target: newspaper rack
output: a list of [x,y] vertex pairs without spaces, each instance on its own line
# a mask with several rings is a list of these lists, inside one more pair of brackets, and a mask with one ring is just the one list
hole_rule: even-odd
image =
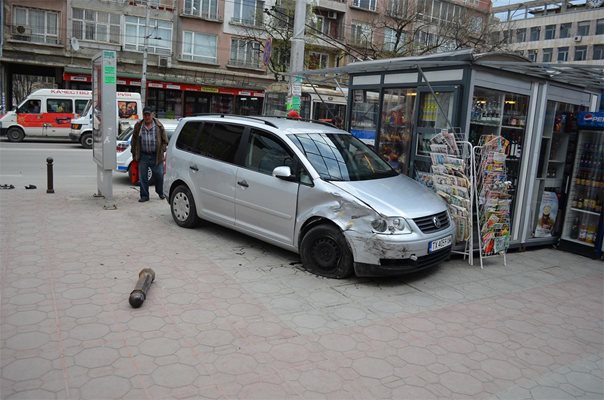
[[474,169],[474,176],[476,219],[478,228],[480,265],[483,269],[483,259],[490,257],[503,256],[504,265],[507,266],[506,253],[510,240],[510,213],[511,197],[509,193],[509,185],[505,163],[506,157],[506,150],[510,142],[503,137],[486,135],[481,137],[479,145],[472,148],[475,156]]
[[473,266],[473,198],[474,186],[473,182],[474,160],[471,143],[462,140],[464,134],[451,132],[446,129],[442,129],[439,134],[432,137],[430,145],[431,168],[430,172],[417,171],[416,179],[432,189],[447,202],[451,219],[456,223],[456,242],[465,242],[464,251],[452,251],[455,253],[464,255],[464,260],[467,256],[469,264]]

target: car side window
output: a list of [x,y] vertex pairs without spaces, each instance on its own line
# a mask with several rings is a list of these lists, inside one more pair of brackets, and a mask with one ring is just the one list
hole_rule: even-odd
[[47,99],[47,112],[52,113],[72,113],[73,109],[72,108],[72,101],[64,99]]
[[279,142],[266,133],[256,129],[251,129],[249,145],[246,152],[244,166],[247,168],[270,175],[276,166],[289,166],[294,173],[294,158],[291,153]]
[[199,141],[197,142],[195,152],[199,154],[225,162],[234,163],[236,153],[242,138],[245,127],[240,125],[230,124],[219,122],[206,122],[201,131]]
[[23,104],[17,111],[20,113],[24,113],[39,114],[41,111],[40,106],[42,101],[38,100],[29,100]]
[[182,128],[176,142],[176,148],[184,151],[196,153],[195,145],[203,123],[198,121],[188,121]]
[[75,100],[75,113],[78,114],[82,114],[88,102],[88,100]]

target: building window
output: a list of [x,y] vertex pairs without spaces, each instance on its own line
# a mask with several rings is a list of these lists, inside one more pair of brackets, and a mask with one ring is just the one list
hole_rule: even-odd
[[537,58],[537,50],[528,50],[527,55],[527,57],[530,61],[535,62]]
[[545,36],[544,40],[550,40],[555,38],[556,29],[556,25],[547,25],[545,28]]
[[540,35],[540,27],[532,27],[530,30],[530,41],[539,41]]
[[376,0],[353,0],[353,6],[359,8],[367,10],[374,11],[376,10]]
[[185,0],[184,3],[183,14],[209,19],[218,20],[217,4],[217,0]]
[[328,54],[323,53],[311,52],[309,55],[309,69],[320,69],[327,68],[328,66]]
[[543,51],[543,55],[542,62],[547,63],[552,62],[553,49],[551,48],[544,48]]
[[120,42],[120,15],[111,13],[77,8],[73,8],[73,36],[78,39],[83,40],[119,44]]
[[58,35],[58,16],[58,12],[20,7],[15,7],[13,15],[13,33],[12,38],[16,40],[20,40],[38,43],[55,44],[59,44]]
[[571,23],[564,23],[566,24],[561,24],[560,27],[559,38],[569,38],[570,36],[571,27]]
[[263,19],[264,1],[244,0],[234,0],[234,13],[231,22],[237,24],[252,26],[261,26],[263,23]]
[[599,35],[604,34],[604,19],[600,19],[596,21],[596,35]]
[[172,22],[153,19],[149,19],[149,26],[145,30],[145,18],[141,17],[125,16],[125,32],[124,47],[129,50],[140,51],[144,51],[144,41],[145,35],[149,35],[148,44],[148,52],[158,54],[170,55],[172,50]]
[[242,39],[232,39],[231,44],[231,55],[229,63],[230,65],[250,68],[259,68],[259,58],[260,60],[259,44],[255,42]]
[[521,43],[526,41],[526,29],[518,29],[516,32],[516,41],[517,43]]
[[569,48],[567,47],[562,47],[558,48],[558,56],[557,60],[560,62],[564,62],[568,61],[568,56]]
[[574,61],[585,61],[587,58],[587,46],[576,46],[575,49]]
[[182,59],[217,64],[217,39],[216,35],[198,33],[189,31],[184,31],[183,36]]
[[358,21],[353,21],[351,27],[351,39],[353,44],[358,45],[365,45],[372,42],[372,31],[371,27],[367,24],[362,23]]
[[604,45],[594,45],[593,48],[593,55],[592,59],[595,60],[604,60]]
[[[397,44],[396,33],[397,31],[391,28],[386,27],[384,30],[384,50],[393,52],[397,50]],[[400,39],[398,43],[398,49],[402,48],[405,42],[405,33],[401,32]]]
[[577,26],[577,36],[587,36],[589,35],[590,25],[590,21],[581,21],[583,22],[579,22]]

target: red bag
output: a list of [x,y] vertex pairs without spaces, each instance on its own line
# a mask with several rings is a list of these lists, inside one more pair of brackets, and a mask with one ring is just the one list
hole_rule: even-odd
[[130,176],[132,186],[137,184],[139,180],[138,161],[133,160],[130,165]]

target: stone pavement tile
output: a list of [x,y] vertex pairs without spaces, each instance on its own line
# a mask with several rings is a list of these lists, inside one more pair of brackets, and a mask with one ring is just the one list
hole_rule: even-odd
[[[497,257],[482,270],[455,259],[431,271],[404,278],[332,280],[316,277],[292,264],[297,256],[210,224],[191,231],[175,227],[165,203],[153,203],[142,209],[136,202],[137,192],[116,192],[118,211],[102,211],[102,202],[80,194],[50,196],[31,194],[25,201],[10,193],[0,196],[0,351],[0,388],[3,398],[98,398],[99,391],[109,398],[387,398],[542,398],[566,393],[568,398],[602,398],[603,304],[601,263],[549,249],[510,254],[506,268]],[[157,277],[141,309],[131,309],[126,301],[141,268],[152,267]],[[120,240],[106,234],[120,227]],[[1,211],[11,204],[17,212],[9,215]],[[70,245],[76,236],[80,245]]]

